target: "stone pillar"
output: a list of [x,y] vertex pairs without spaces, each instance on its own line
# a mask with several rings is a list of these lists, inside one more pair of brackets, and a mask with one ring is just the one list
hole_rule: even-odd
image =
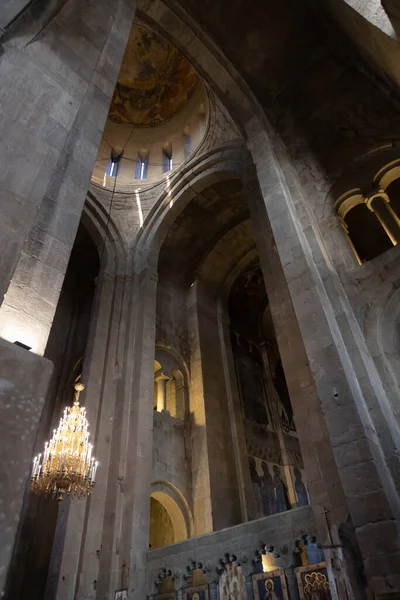
[[244,422],[241,405],[238,384],[230,334],[229,322],[219,310],[219,326],[221,342],[222,361],[224,372],[232,436],[235,465],[237,474],[242,516],[242,523],[257,518],[257,510],[256,501],[251,480]]
[[369,197],[366,202],[369,209],[374,213],[390,239],[394,246],[400,241],[400,221],[390,205],[390,200],[388,196],[382,192],[378,194],[375,194]]
[[57,593],[58,583],[60,572],[63,550],[68,520],[68,515],[70,507],[71,499],[70,497],[66,496],[63,501],[59,504],[57,521],[52,550],[49,567],[45,592],[43,600],[55,600]]
[[[126,447],[123,379],[121,377],[122,362],[120,358],[125,343],[126,315],[131,278],[106,275],[102,272],[99,277],[95,302],[92,311],[92,323],[88,341],[82,378],[86,385],[84,400],[94,444],[94,454],[99,461],[96,483],[89,500],[74,498],[70,505],[64,545],[60,550],[61,556],[56,555],[57,549],[53,548],[52,560],[61,561],[57,585],[57,600],[74,600],[78,588],[89,599],[96,598],[96,591],[109,590],[111,586],[112,569],[118,546],[118,535],[115,520],[123,490],[121,483],[122,455]],[[118,261],[110,260],[112,264]]]
[[0,302],[8,288],[0,313],[0,336],[12,342],[19,340],[40,355],[44,351],[84,203],[97,152],[134,14],[135,1],[119,0],[112,5],[105,0],[94,3],[84,0],[70,0],[52,11],[45,23],[35,18],[17,20],[4,37],[0,65],[1,120],[0,137],[3,141],[1,162],[3,176],[0,183]]
[[0,339],[0,453],[1,457],[0,474],[0,597],[3,596],[6,578],[12,554],[25,493],[31,470],[33,454],[37,432],[53,367],[51,362],[13,344]]
[[[145,581],[146,561],[149,539],[150,497],[153,436],[153,413],[156,293],[157,279],[153,269],[149,268],[126,279],[121,285],[123,289],[104,299],[106,305],[100,309],[115,309],[111,317],[102,311],[98,318],[96,337],[91,343],[95,356],[87,358],[91,383],[85,388],[89,422],[97,422],[94,450],[100,462],[96,483],[89,501],[75,499],[71,506],[56,600],[113,598],[117,589],[128,588],[129,600],[143,599],[146,595]],[[115,362],[122,347],[124,351],[123,364]],[[119,288],[119,281],[114,284]]]
[[277,397],[277,393],[273,382],[270,364],[265,342],[261,342],[261,353],[264,367],[264,371],[269,402],[274,428],[277,435],[288,489],[289,499],[292,508],[296,508],[296,500],[292,473],[290,469],[290,461],[288,451],[285,443],[279,411]]
[[183,375],[180,373],[178,374],[174,374],[175,387],[176,397],[176,418],[184,421],[188,415],[187,414],[188,407],[187,398],[187,386]]
[[213,531],[210,472],[207,440],[206,419],[206,412],[204,398],[204,391],[203,370],[199,326],[199,317],[197,307],[196,289],[197,283],[190,288],[188,303],[188,331],[191,342],[190,357],[190,371],[189,408],[191,416],[191,467],[193,487],[193,500],[194,534],[196,536]]
[[[322,472],[320,491],[311,483],[310,493],[323,543],[329,545],[328,532],[321,519],[321,492],[324,487],[330,510],[328,526],[331,532],[332,544],[339,544],[338,527],[350,511],[364,559],[365,570],[377,596],[386,595],[389,586],[393,592],[400,592],[400,542],[395,524],[400,522],[400,502],[386,457],[392,458],[391,451],[397,438],[396,425],[390,417],[387,400],[379,385],[379,377],[369,356],[355,318],[339,280],[334,273],[321,239],[315,233],[300,189],[282,148],[277,146],[282,155],[279,165],[266,131],[253,130],[250,145],[261,188],[262,202],[255,191],[249,204],[263,271],[284,368],[290,392],[293,381],[292,366],[307,376],[308,363],[311,367],[312,381],[310,388],[304,381],[299,384],[303,388],[291,394],[301,446],[312,451],[305,459],[307,477],[315,478],[317,461],[329,460]],[[272,305],[276,294],[270,277],[280,263],[284,278],[283,287],[287,286],[287,301],[292,303],[296,317],[294,332],[299,328],[304,349],[297,358],[297,365],[290,365],[290,352],[286,344],[280,345],[279,330],[288,326],[280,320],[280,307]],[[311,412],[297,403],[306,388],[309,395],[314,394],[314,387],[318,400]],[[329,435],[311,448],[307,436],[315,437],[315,429],[321,427]],[[385,449],[381,444],[380,437],[383,426],[385,433]],[[273,233],[273,243],[266,222],[266,214]],[[285,185],[285,173],[290,178],[293,186]],[[353,581],[353,593],[359,589],[358,582]],[[308,227],[303,230],[299,214]],[[368,389],[368,401],[362,392]],[[329,452],[333,453],[334,463],[330,460]],[[283,174],[281,163],[287,169]]]
[[124,472],[123,495],[119,515],[117,515],[119,545],[118,546],[118,571],[113,574],[115,589],[128,587],[129,600],[142,600],[146,594],[146,557],[149,545],[150,497],[153,447],[153,404],[157,281],[156,270],[149,266],[136,276],[137,280],[131,313],[129,348],[126,353],[125,373],[125,418],[127,423],[126,440],[123,457]]
[[157,411],[159,412],[167,410],[167,396],[166,385],[170,378],[161,372],[157,372],[155,376],[155,380],[157,384]]
[[189,334],[191,341],[191,377],[190,410],[193,415],[192,432],[192,467],[195,531],[196,535],[224,528],[241,522],[242,514],[231,422],[231,413],[228,403],[226,380],[224,376],[224,362],[221,350],[222,339],[220,335],[216,299],[205,287],[201,280],[197,280],[190,293],[189,306]]

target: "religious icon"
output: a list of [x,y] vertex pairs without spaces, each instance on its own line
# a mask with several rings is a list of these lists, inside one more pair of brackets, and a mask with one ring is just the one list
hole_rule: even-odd
[[255,600],[289,600],[285,577],[283,569],[278,568],[272,571],[254,575],[252,581],[253,585],[254,597]]
[[296,503],[298,508],[304,506],[309,505],[309,501],[307,489],[303,479],[303,475],[300,470],[296,467],[293,468],[294,482],[294,486],[296,497]]
[[264,515],[267,516],[277,513],[277,500],[274,487],[274,482],[267,463],[264,460],[261,464],[261,466],[263,473],[260,478],[261,488],[261,492],[263,508]]
[[246,582],[244,574],[241,566],[235,562],[225,564],[225,569],[220,578],[219,587],[220,596],[221,600],[247,600]]
[[291,508],[288,495],[288,489],[283,479],[282,480],[280,469],[278,465],[273,465],[274,477],[273,481],[274,481],[276,496],[276,504],[277,512],[283,512]]
[[256,502],[257,511],[256,518],[259,518],[263,516],[263,501],[261,483],[261,479],[258,473],[255,459],[251,456],[249,456],[250,475],[253,486],[254,493]]
[[209,590],[208,585],[204,585],[191,588],[187,588],[183,589],[183,600],[209,600]]
[[126,589],[123,589],[115,591],[115,600],[128,600],[128,590]]
[[300,600],[331,600],[330,588],[325,561],[317,564],[296,568],[296,574],[299,591]]

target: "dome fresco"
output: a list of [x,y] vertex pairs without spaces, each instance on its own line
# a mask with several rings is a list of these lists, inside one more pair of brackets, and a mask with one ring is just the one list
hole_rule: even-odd
[[193,95],[198,79],[194,70],[177,49],[173,47],[156,33],[148,28],[135,24],[132,29],[112,101],[109,116],[114,123],[132,125],[136,127],[155,127],[169,120],[178,113],[186,101]]

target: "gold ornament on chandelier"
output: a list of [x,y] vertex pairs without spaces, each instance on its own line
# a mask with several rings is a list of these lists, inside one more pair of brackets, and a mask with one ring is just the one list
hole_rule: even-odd
[[46,442],[43,455],[40,454],[34,458],[31,477],[31,489],[34,494],[56,497],[60,501],[66,495],[82,497],[89,495],[94,485],[98,463],[92,455],[92,446],[89,442],[88,421],[86,417],[86,408],[79,406],[79,396],[84,387],[82,383],[75,383],[75,398],[73,406],[65,408],[63,416],[60,420],[58,429],[53,431],[53,436],[50,442]]

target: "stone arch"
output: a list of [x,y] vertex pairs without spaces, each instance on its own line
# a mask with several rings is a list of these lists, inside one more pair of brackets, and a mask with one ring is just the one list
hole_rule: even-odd
[[[155,353],[155,409],[160,410],[161,404],[165,404],[166,410],[174,417],[183,421],[188,414],[189,406],[188,391],[189,371],[186,363],[178,352],[172,348],[158,344],[156,344]],[[159,394],[166,396],[164,401],[159,400]],[[157,381],[157,377],[165,380],[164,383]],[[160,391],[157,384],[165,386]]]
[[110,275],[120,275],[125,273],[127,264],[127,254],[125,246],[119,230],[112,217],[112,216],[90,190],[87,195],[82,214],[82,222],[98,248],[99,255],[102,263],[101,267],[103,271]]
[[176,371],[181,372],[184,378],[186,383],[187,383],[189,373],[187,364],[181,355],[174,348],[157,343],[156,344],[155,355],[155,359],[159,362],[164,372],[168,375],[172,375]]
[[172,484],[166,481],[154,481],[151,485],[151,497],[157,500],[165,508],[169,515],[173,525],[175,537],[175,542],[183,541],[189,538],[193,535],[193,518],[188,504],[182,493]]
[[177,217],[196,195],[210,187],[215,183],[234,179],[240,181],[244,186],[246,179],[246,169],[251,169],[248,151],[241,142],[231,142],[201,157],[193,164],[181,170],[178,175],[173,178],[169,187],[161,195],[158,201],[150,213],[142,231],[139,235],[136,246],[137,266],[139,273],[145,264],[151,264],[156,267],[160,250],[168,230]]

